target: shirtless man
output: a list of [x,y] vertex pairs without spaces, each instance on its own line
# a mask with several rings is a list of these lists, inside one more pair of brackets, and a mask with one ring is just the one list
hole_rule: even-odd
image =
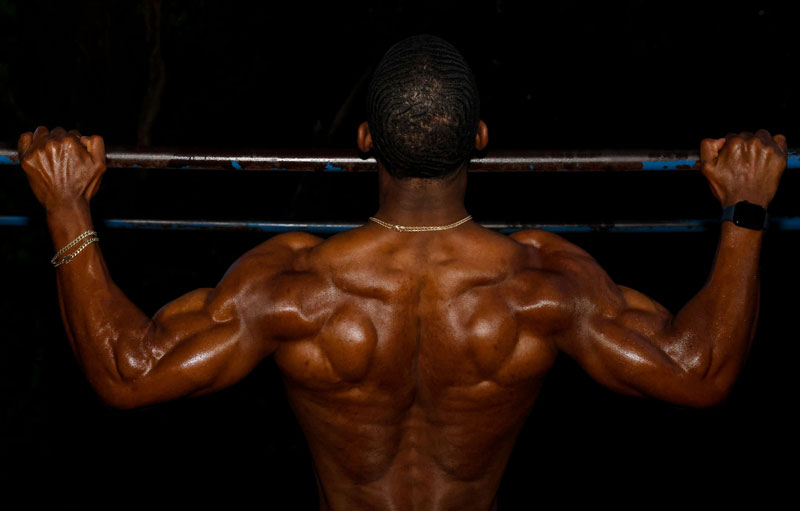
[[[314,461],[322,510],[496,510],[496,491],[516,437],[560,349],[575,359],[600,383],[619,392],[700,408],[723,401],[741,368],[753,338],[759,302],[758,262],[763,232],[723,221],[718,252],[709,279],[703,288],[676,316],[641,293],[615,284],[589,254],[552,233],[531,230],[504,237],[469,220],[463,204],[471,149],[483,149],[489,140],[486,125],[478,119],[477,89],[468,67],[454,47],[436,38],[418,37],[400,42],[385,55],[368,92],[368,121],[357,130],[360,150],[374,153],[380,163],[378,220],[325,240],[301,232],[275,236],[242,256],[214,289],[197,289],[164,306],[152,319],[145,316],[112,281],[97,242],[57,268],[59,295],[67,336],[92,385],[108,405],[129,408],[212,392],[236,383],[266,357],[273,354],[286,382],[290,401],[307,438]],[[33,191],[45,208],[54,245],[59,249],[92,228],[89,206],[105,169],[103,139],[43,127],[20,137],[19,152]],[[761,131],[702,141],[703,172],[723,207],[746,201],[766,208],[774,195],[786,162],[786,140]],[[419,232],[392,226],[428,227]],[[92,239],[91,234],[67,253]]]

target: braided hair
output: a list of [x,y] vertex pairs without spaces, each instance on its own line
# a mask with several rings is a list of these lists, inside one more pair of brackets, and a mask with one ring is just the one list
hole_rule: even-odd
[[417,35],[400,41],[389,49],[377,67],[367,93],[367,118],[372,138],[375,157],[394,178],[443,178],[460,169],[470,158],[479,121],[479,96],[474,77],[466,61],[454,46],[442,39],[431,35]]

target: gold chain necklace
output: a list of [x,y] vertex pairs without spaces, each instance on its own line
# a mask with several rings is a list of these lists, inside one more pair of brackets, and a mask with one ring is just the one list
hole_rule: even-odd
[[459,226],[467,222],[473,218],[470,214],[468,216],[456,222],[450,224],[438,226],[407,226],[392,224],[378,219],[374,217],[369,217],[369,220],[374,222],[388,229],[397,231],[398,232],[420,232],[441,231],[451,229]]

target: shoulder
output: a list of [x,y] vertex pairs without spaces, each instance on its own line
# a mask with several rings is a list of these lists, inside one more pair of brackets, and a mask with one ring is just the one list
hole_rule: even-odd
[[514,240],[536,251],[540,269],[558,274],[561,285],[573,300],[587,299],[592,302],[609,306],[619,305],[622,298],[622,292],[594,257],[585,250],[557,234],[538,230],[529,230],[515,233],[511,235]]
[[524,230],[512,233],[509,237],[527,248],[536,252],[540,256],[541,262],[545,269],[571,263],[582,263],[586,265],[599,265],[596,261],[588,252],[557,234],[541,230]]
[[300,261],[316,246],[324,240],[320,238],[306,233],[288,233],[275,236],[246,252],[233,263],[224,275],[217,287],[217,293],[228,297],[232,296],[259,295],[269,288],[267,284],[284,275],[295,273]]
[[275,236],[253,248],[241,256],[230,268],[224,277],[234,273],[249,273],[253,272],[264,273],[273,273],[282,269],[292,269],[300,259],[306,256],[308,252],[324,241],[323,239],[310,234],[299,232],[292,232]]
[[[322,243],[324,239],[305,233],[288,233],[275,236],[245,253],[232,265],[214,291],[215,302],[233,303],[252,324],[263,324],[267,321],[273,334],[290,337],[307,330],[323,311],[323,305],[318,298],[328,285],[327,280],[308,267],[309,253]],[[318,305],[320,310],[307,310],[306,302]]]
[[318,237],[311,234],[300,232],[291,232],[289,233],[279,234],[260,244],[243,255],[242,258],[255,258],[267,255],[275,256],[282,255],[289,258],[298,256],[303,252],[313,248],[324,242],[323,238]]

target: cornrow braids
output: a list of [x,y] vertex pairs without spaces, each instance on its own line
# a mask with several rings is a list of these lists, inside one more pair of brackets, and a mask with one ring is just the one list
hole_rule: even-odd
[[417,35],[400,41],[389,49],[377,67],[367,93],[367,118],[372,138],[374,155],[391,175],[397,178],[443,178],[461,168],[471,157],[479,119],[479,96],[474,77],[466,61],[456,48],[443,39],[429,35]]

